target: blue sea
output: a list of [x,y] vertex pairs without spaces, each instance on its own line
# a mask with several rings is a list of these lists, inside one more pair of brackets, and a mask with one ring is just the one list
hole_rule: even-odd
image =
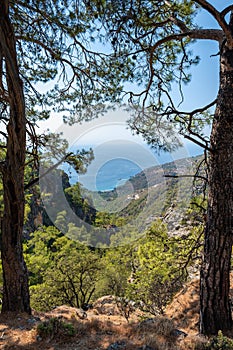
[[[176,159],[184,158],[202,153],[201,150],[191,145],[192,148],[188,149],[187,147],[181,149],[171,154],[162,152],[158,154],[151,150],[147,145],[139,144],[135,142],[122,141],[106,142],[93,148],[95,158],[89,166],[86,173],[82,175],[78,175],[75,171],[66,165],[62,168],[69,174],[71,185],[78,181],[86,188],[93,191],[107,191],[112,190],[118,186],[121,185],[131,177],[147,168],[173,161]],[[87,146],[84,148],[88,149],[91,148]]]
[[92,190],[103,191],[108,191],[118,187],[118,186],[123,184],[125,182],[131,177],[135,175],[143,170],[136,164],[129,160],[125,159],[118,158],[109,161],[104,164],[98,171],[96,175],[92,175],[87,173],[88,174],[80,177],[80,182],[86,187]]

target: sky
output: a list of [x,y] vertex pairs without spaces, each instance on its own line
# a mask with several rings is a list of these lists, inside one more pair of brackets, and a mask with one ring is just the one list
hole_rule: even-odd
[[[212,41],[200,40],[192,45],[192,50],[194,55],[198,55],[202,58],[199,64],[191,69],[192,75],[192,79],[191,83],[184,87],[185,102],[182,104],[182,108],[188,110],[205,105],[211,101],[216,97],[218,84],[218,66],[219,56],[212,57],[210,56],[218,53],[218,44]],[[206,11],[202,10],[198,15],[197,20],[200,25],[207,28],[217,28],[215,20]],[[51,128],[50,129],[56,130],[59,124],[62,124],[62,118],[54,114],[48,121],[40,124],[41,129]],[[220,10],[228,5],[232,4],[232,1],[228,0],[209,1]],[[178,92],[174,91],[173,95],[175,96]],[[96,135],[97,139],[100,136]],[[114,131],[112,131],[113,135]]]
[[[146,154],[142,153],[142,158],[145,158],[145,163],[137,165],[146,167],[151,160],[151,166],[168,161],[202,153],[202,149],[194,144],[183,139],[180,140],[183,144],[179,151],[172,154],[162,155],[155,154],[150,150],[139,136],[132,136],[132,132],[126,128],[126,121],[129,115],[120,108],[116,108],[116,111],[109,112],[106,116],[81,125],[74,125],[71,127],[64,125],[60,117],[55,115],[46,122],[40,124],[41,130],[49,129],[56,132],[63,132],[64,136],[69,142],[71,149],[75,148],[75,145],[84,146],[92,146],[96,150],[95,169],[100,169],[111,157],[109,154],[109,146],[111,142],[118,144],[125,144],[126,151],[119,151],[119,155],[114,153],[112,157],[127,159],[135,162],[135,159],[127,151],[127,147],[130,148],[128,142],[135,145],[136,149],[140,144],[141,149],[146,149]],[[216,98],[217,94],[219,74],[219,56],[215,56],[219,50],[217,43],[210,41],[202,40],[204,41],[197,41],[193,44],[192,48],[194,55],[198,55],[201,59],[200,63],[191,69],[192,79],[190,84],[184,87],[184,93],[185,99],[180,109],[188,111],[204,106],[211,102]],[[202,27],[209,28],[217,28],[215,20],[204,10],[199,13],[197,20]],[[220,1],[215,0],[209,2],[220,10],[227,6],[232,4],[232,1]],[[173,90],[173,96],[178,99],[177,90]],[[100,161],[100,155],[105,153],[106,157]],[[210,133],[209,128],[206,133]]]

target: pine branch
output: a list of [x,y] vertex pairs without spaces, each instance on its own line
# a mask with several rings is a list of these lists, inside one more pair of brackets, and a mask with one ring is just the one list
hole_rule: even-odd
[[55,164],[42,174],[38,177],[37,177],[24,186],[24,190],[26,190],[33,186],[34,185],[39,182],[39,180],[43,178],[47,175],[53,170],[55,169],[61,164],[71,155],[72,155],[72,152],[69,153],[63,157],[60,161]]
[[180,175],[178,174],[166,174],[164,175],[163,176],[163,177],[168,178],[197,178],[201,179],[205,181],[207,181],[207,178],[206,177],[194,174],[193,175],[191,174]]
[[217,9],[207,1],[205,0],[193,0],[198,4],[204,9],[210,13],[217,21],[219,25],[222,29],[225,34],[228,44],[229,48],[232,48],[233,46],[233,38],[230,27],[229,26],[226,22],[221,12],[217,11]]
[[189,140],[201,147],[207,151],[212,152],[213,152],[213,150],[205,144],[197,140],[193,137],[189,135],[183,135],[184,138]]
[[233,5],[230,5],[228,6],[220,13],[222,17],[225,17],[229,12],[233,11]]
[[0,131],[0,135],[5,136],[3,137],[7,139],[7,134],[5,133],[6,132]]
[[221,44],[224,39],[224,35],[222,30],[214,29],[189,29],[184,22],[177,18],[173,16],[171,16],[170,19],[181,31],[182,33],[191,38],[195,39],[210,40],[214,40],[219,42]]
[[212,40],[217,41],[221,44],[223,42],[224,38],[223,33],[221,30],[209,29],[203,29],[197,30],[190,30],[180,33],[169,35],[157,41],[150,49],[150,50],[153,54],[157,48],[166,43],[174,40],[181,41],[183,38],[188,37],[193,39],[208,40]]

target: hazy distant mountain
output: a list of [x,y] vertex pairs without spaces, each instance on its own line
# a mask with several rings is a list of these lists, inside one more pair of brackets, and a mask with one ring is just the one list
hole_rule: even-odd
[[200,162],[201,156],[196,157],[187,158],[164,164],[160,166],[154,166],[147,169],[132,177],[122,185],[111,191],[93,192],[84,190],[85,195],[90,197],[97,211],[105,211],[113,213],[120,217],[122,216],[126,218],[135,225],[140,230],[144,230],[146,224],[148,225],[157,218],[169,216],[167,212],[172,206],[174,217],[170,216],[170,223],[167,217],[168,224],[172,230],[187,209],[192,195],[193,187],[193,178],[189,175],[194,175],[196,171],[197,166]]

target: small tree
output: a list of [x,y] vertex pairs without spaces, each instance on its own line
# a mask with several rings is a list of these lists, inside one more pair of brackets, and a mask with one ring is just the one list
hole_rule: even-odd
[[128,245],[118,248],[111,248],[107,249],[102,259],[103,268],[101,271],[101,278],[98,284],[97,289],[98,296],[109,294],[113,295],[117,297],[124,297],[126,291],[127,285],[127,281],[130,275],[131,271],[131,266],[132,250],[131,252],[132,247]]
[[[98,277],[99,265],[98,257],[94,253],[89,251],[88,248],[78,250],[69,248],[68,255],[60,255],[55,259],[54,264],[51,269],[46,272],[45,277],[46,285],[53,290],[53,299],[56,304],[56,298],[58,298],[59,302],[63,304],[67,304],[73,307],[83,308],[90,303],[94,294]],[[63,250],[59,253],[63,254],[62,252]]]
[[166,225],[165,225],[158,219],[147,231],[144,237],[139,240],[132,258],[134,269],[128,284],[127,289],[128,296],[137,303],[139,307],[144,311],[155,315],[164,313],[164,309],[171,300],[176,292],[180,289],[187,278],[187,272],[188,264],[186,265],[188,258],[192,262],[192,257],[195,253],[195,244],[197,232],[194,233],[192,238],[187,236],[187,239],[173,238],[168,236]]
[[54,227],[41,227],[38,231],[34,232],[25,249],[26,257],[29,273],[30,288],[33,306],[39,309],[46,310],[58,305],[66,304],[75,307],[83,307],[89,303],[94,294],[99,276],[99,271],[101,267],[101,262],[100,258],[96,253],[91,251],[87,246],[69,239]]

